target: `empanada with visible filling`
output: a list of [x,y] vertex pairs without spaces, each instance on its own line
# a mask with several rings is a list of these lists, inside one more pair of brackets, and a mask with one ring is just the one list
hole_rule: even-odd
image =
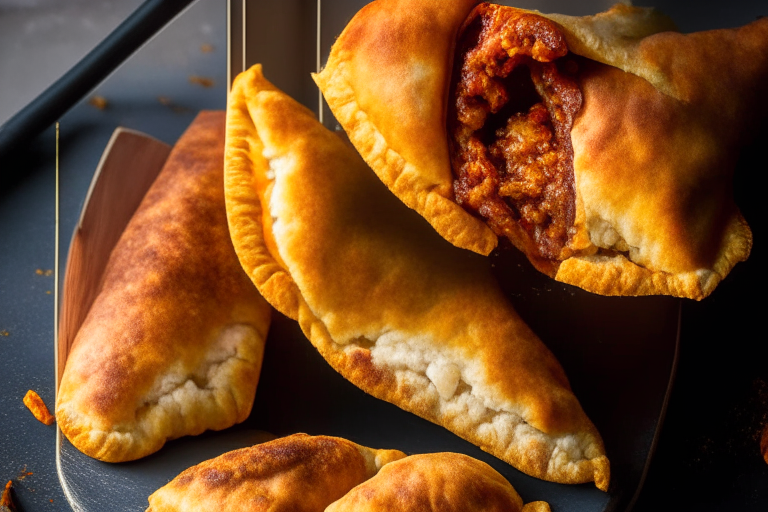
[[375,476],[354,488],[343,497],[329,506],[326,512],[496,512],[550,512],[547,502],[534,502],[523,505],[523,501],[509,482],[489,465],[466,455],[455,453],[429,453],[409,456],[386,465]]
[[394,198],[351,148],[317,122],[312,113],[273,87],[256,66],[235,79],[228,106],[225,181],[228,218],[234,246],[243,266],[264,297],[277,309],[298,321],[305,334],[334,369],[366,392],[445,427],[532,476],[562,483],[595,482],[600,489],[608,488],[609,466],[600,436],[583,411],[555,357],[518,316],[492,277],[487,259],[449,244],[415,213]]
[[364,447],[342,438],[296,434],[283,438],[230,452],[187,469],[150,496],[148,512],[207,512],[217,510],[232,512],[260,511],[265,510],[276,512],[320,512],[351,489],[375,475],[382,467],[406,455],[398,450],[380,450]]
[[761,84],[768,83],[768,19],[760,19],[744,27],[683,35],[670,31],[673,23],[653,10],[619,5],[604,13],[587,17],[547,15],[497,5],[433,0],[378,0],[360,10],[336,41],[324,70],[314,77],[333,112],[364,159],[393,193],[427,219],[440,234],[457,246],[487,255],[496,244],[496,235],[507,237],[539,270],[563,282],[605,295],[665,294],[700,299],[708,295],[736,264],[749,256],[753,235],[732,199],[732,176],[739,150],[768,107]]
[[271,310],[244,273],[231,244],[226,219],[223,185],[225,112],[202,112],[177,142],[158,178],[154,182],[113,250],[105,270],[100,291],[76,336],[66,363],[57,398],[56,417],[62,431],[78,450],[92,457],[111,462],[134,460],[159,450],[168,439],[226,428],[249,417],[259,377]]

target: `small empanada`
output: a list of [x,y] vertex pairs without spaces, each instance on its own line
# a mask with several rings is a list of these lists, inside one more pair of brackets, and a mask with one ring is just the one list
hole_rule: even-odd
[[333,368],[366,392],[445,427],[523,471],[538,478],[565,483],[595,482],[600,489],[608,488],[609,465],[600,436],[580,406],[558,361],[513,310],[492,275],[488,259],[448,244],[418,215],[395,199],[350,147],[319,124],[311,112],[270,85],[256,66],[235,79],[228,106],[225,181],[228,218],[234,246],[244,268],[264,296],[275,308],[298,321],[303,331]]
[[57,398],[56,417],[62,431],[77,449],[90,456],[108,462],[134,460],[159,450],[168,439],[198,434],[208,429],[221,430],[249,417],[259,377],[271,310],[244,273],[233,250],[227,227],[223,188],[224,112],[201,112],[175,145],[164,167],[137,210],[111,254],[98,295],[76,337],[63,374]]
[[732,176],[739,150],[766,109],[766,96],[759,86],[768,82],[768,18],[743,27],[684,35],[669,31],[673,23],[653,10],[619,5],[604,13],[582,18],[537,13],[471,1],[407,0],[378,0],[361,9],[337,39],[324,70],[314,77],[336,117],[361,155],[393,193],[427,219],[440,234],[457,246],[487,255],[496,244],[496,235],[508,237],[539,270],[563,282],[605,295],[665,294],[700,299],[709,294],[737,262],[748,258],[753,235],[732,199]]
[[385,465],[406,456],[398,450],[378,450],[361,446],[342,438],[297,434],[258,445],[229,452],[188,469],[151,495],[147,512],[202,512],[217,511],[240,512],[269,510],[275,512],[320,512],[351,489],[375,475]]

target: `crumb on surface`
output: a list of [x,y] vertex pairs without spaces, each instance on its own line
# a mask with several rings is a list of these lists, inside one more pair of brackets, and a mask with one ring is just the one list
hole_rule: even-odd
[[202,44],[200,48],[201,53],[211,53],[215,50],[214,49],[213,45],[206,43],[207,44]]
[[210,78],[194,75],[189,77],[190,83],[204,87],[209,88],[214,85],[214,80]]
[[174,104],[170,98],[166,96],[158,96],[157,99],[159,103],[170,108],[173,112],[180,113],[184,113],[189,111],[189,108]]
[[0,332],[0,336],[2,336],[6,337],[10,335],[9,331],[5,330],[1,330]]
[[37,275],[47,276],[51,276],[53,274],[53,270],[49,269],[44,269],[46,270],[41,269],[37,269],[36,272]]
[[96,95],[89,99],[89,104],[100,110],[105,110],[108,105],[108,101],[104,97]]
[[28,390],[23,399],[24,403],[33,414],[35,418],[46,425],[50,425],[54,422],[54,418],[41,398],[34,390]]

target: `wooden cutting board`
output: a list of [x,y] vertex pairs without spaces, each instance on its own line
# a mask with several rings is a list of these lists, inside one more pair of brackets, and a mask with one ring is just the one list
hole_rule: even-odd
[[57,391],[70,349],[77,333],[99,291],[103,273],[113,248],[148,190],[161,170],[171,150],[171,146],[147,135],[136,131],[120,127],[115,130],[104,151],[90,185],[71,242],[65,270],[60,310],[58,343],[56,355],[56,387]]

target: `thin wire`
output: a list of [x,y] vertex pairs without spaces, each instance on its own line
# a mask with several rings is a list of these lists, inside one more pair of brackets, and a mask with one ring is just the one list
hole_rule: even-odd
[[55,398],[58,394],[59,376],[59,338],[58,334],[59,316],[59,219],[59,152],[59,122],[57,121],[55,125],[55,225],[54,254],[54,345],[55,351],[54,355],[55,369],[54,375],[56,380],[55,385]]
[[[316,73],[320,73],[321,69],[321,11],[322,13],[321,4],[321,0],[317,0],[317,14],[316,37]],[[318,87],[318,103],[319,107],[318,112],[318,116],[320,124],[323,124],[323,98],[322,93]]]

